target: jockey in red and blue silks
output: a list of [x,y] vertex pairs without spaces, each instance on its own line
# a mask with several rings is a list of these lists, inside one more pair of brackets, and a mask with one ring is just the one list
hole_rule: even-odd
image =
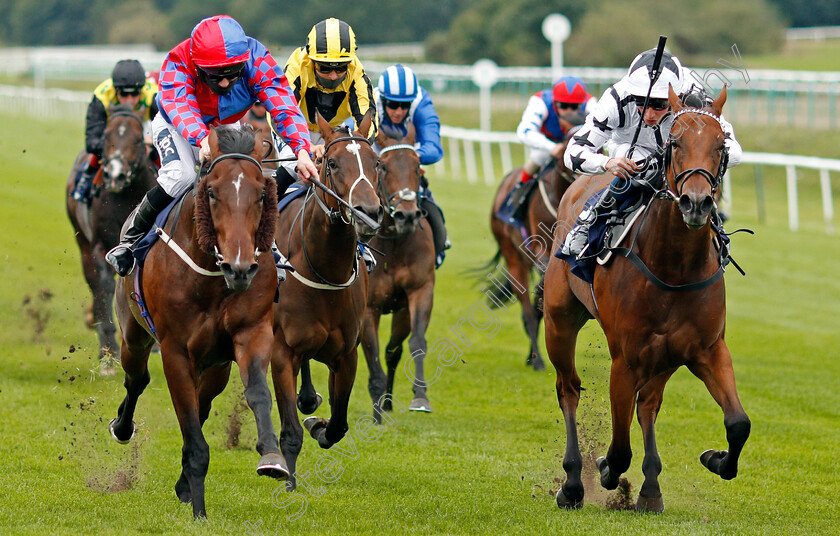
[[558,79],[553,88],[540,91],[531,97],[517,128],[517,136],[532,151],[522,173],[521,182],[527,182],[533,175],[553,158],[563,158],[563,143],[567,138],[567,130],[573,126],[582,124],[586,116],[597,104],[596,99],[588,93],[585,84],[577,77],[568,76]]
[[298,176],[306,182],[317,179],[317,170],[311,160],[308,127],[284,74],[266,48],[259,42],[245,34],[239,23],[225,14],[203,19],[194,29],[190,37],[171,50],[164,61],[160,74],[160,90],[156,98],[159,111],[152,123],[153,140],[161,159],[157,186],[149,191],[124,225],[120,243],[105,256],[120,276],[128,275],[135,266],[131,248],[151,227],[157,214],[193,184],[197,163],[209,158],[209,127],[239,122],[256,100],[263,103],[271,115],[280,134],[292,148],[297,158]]

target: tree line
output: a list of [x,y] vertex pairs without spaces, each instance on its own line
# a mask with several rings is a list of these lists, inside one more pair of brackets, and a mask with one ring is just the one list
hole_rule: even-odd
[[698,3],[693,0],[587,0],[417,0],[405,1],[359,0],[338,3],[331,0],[204,0],[198,3],[191,0],[0,0],[0,45],[9,46],[151,43],[165,51],[187,37],[200,18],[224,12],[240,20],[247,33],[269,45],[302,46],[313,23],[332,16],[344,19],[352,25],[360,43],[425,42],[428,61],[469,64],[485,56],[503,65],[548,65],[549,47],[541,32],[542,19],[550,13],[561,12],[571,20],[574,30],[564,49],[567,65],[625,66],[638,51],[655,46],[659,34],[669,35],[669,48],[688,63],[726,53],[734,43],[743,54],[776,52],[781,45],[785,26],[840,25],[840,1],[827,0],[708,0]]

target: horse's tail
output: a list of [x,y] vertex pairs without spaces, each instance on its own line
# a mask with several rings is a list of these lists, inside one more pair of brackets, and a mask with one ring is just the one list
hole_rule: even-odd
[[[501,277],[504,283],[501,287],[497,284],[487,285],[485,293],[487,303],[491,309],[499,308],[498,304],[508,300],[515,293],[511,283],[506,277]],[[487,282],[486,275],[497,272],[496,268],[502,257],[501,249],[497,249],[495,255],[486,263],[478,267],[466,270],[464,273],[474,278],[478,281],[482,281]]]

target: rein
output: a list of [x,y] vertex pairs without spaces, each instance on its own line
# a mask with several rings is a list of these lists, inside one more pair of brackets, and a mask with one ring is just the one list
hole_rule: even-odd
[[[695,173],[701,174],[710,183],[713,195],[726,170],[728,159],[725,150],[716,175],[704,168],[693,168],[677,172],[672,156],[674,138],[669,138],[665,155],[665,164],[660,172],[663,185],[662,189],[658,189],[646,181],[640,183],[653,190],[653,198],[666,200],[672,202],[678,202],[681,192],[680,181],[685,181],[687,177]],[[636,241],[639,231],[647,216],[651,203],[644,210],[641,220],[635,229],[629,247],[619,247],[611,250],[627,259],[652,283],[660,289],[673,292],[685,292],[701,290],[709,287],[721,279],[725,271],[725,267],[731,260],[724,252],[723,243],[718,256],[719,267],[711,276],[701,281],[679,285],[668,284],[652,273],[644,262],[632,249]],[[713,118],[723,127],[719,117],[705,110],[694,108],[686,108],[675,114],[675,121],[680,116],[687,113],[695,113]],[[677,193],[671,190],[668,183],[666,173],[669,166],[674,177]]]

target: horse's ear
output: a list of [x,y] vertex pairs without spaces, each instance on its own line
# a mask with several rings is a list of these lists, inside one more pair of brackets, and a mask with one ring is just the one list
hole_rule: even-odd
[[214,159],[221,154],[218,143],[218,136],[216,132],[215,128],[211,128],[209,135],[209,144],[211,155]]
[[388,139],[388,137],[381,127],[377,133],[377,134],[375,142],[380,148],[384,148],[386,143]]
[[254,129],[252,125],[248,125],[254,132],[254,146],[252,154],[257,161],[262,161],[263,156],[264,152],[263,134],[262,129]]
[[414,145],[416,138],[416,131],[415,127],[412,122],[406,122],[406,128],[407,132],[405,138],[405,142],[410,145]]
[[671,111],[675,113],[680,111],[685,108],[681,100],[672,87],[669,83],[669,94],[668,98],[670,105]]
[[327,122],[316,108],[315,115],[316,123],[319,128],[321,136],[326,140],[333,134],[333,130],[328,121]]
[[363,137],[368,138],[372,124],[372,110],[373,109],[369,108],[358,127],[358,131]]
[[720,93],[716,99],[712,103],[711,107],[716,116],[720,116],[724,105],[727,98],[727,89],[725,85],[724,85]]

